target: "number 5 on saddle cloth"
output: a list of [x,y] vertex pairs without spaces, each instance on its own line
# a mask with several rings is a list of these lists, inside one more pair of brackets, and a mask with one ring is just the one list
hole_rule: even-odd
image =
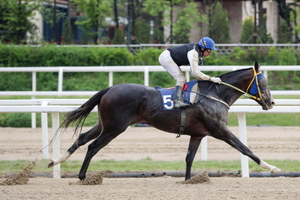
[[[183,87],[183,99],[185,103],[190,104],[190,106],[197,102],[197,96],[200,97],[197,94],[198,90],[198,81],[196,80],[192,80],[194,81],[187,82]],[[157,86],[158,87],[154,87],[159,90],[161,94],[163,106],[164,111],[165,110],[173,110],[173,102],[174,88],[161,88]]]

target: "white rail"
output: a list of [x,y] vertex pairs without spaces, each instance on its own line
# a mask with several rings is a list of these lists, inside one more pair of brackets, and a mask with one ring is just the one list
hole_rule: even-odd
[[[150,66],[93,66],[67,67],[63,66],[51,67],[0,67],[0,72],[32,72],[32,91],[0,91],[0,96],[31,96],[32,99],[36,98],[36,96],[89,96],[93,95],[96,91],[86,91],[82,92],[74,91],[63,91],[63,72],[108,72],[108,86],[113,86],[113,72],[144,72],[144,85],[149,86],[149,72],[162,71],[166,70],[161,66],[154,65],[154,66],[148,65]],[[36,75],[37,72],[58,72],[58,87],[57,91],[36,91],[37,80]],[[267,71],[300,71],[300,66],[290,65],[284,66],[262,66],[261,69],[267,77]],[[251,66],[201,66],[201,71],[231,71],[239,69],[253,67]],[[273,95],[300,95],[300,91],[276,91],[272,91]],[[185,73],[187,81],[189,81],[190,77],[189,73],[190,67],[188,66],[182,66],[181,68]],[[35,113],[32,113],[32,128],[36,128],[36,118]]]
[[[36,91],[36,72],[58,72],[58,92],[62,91],[63,79],[63,73],[66,72],[109,72],[108,77],[109,75],[109,81],[108,86],[113,86],[113,72],[144,72],[144,85],[149,86],[149,72],[166,71],[162,66],[151,65],[146,66],[100,66],[96,67],[92,66],[70,67],[59,66],[57,67],[0,67],[0,72],[32,72],[32,79],[33,91]],[[284,66],[262,66],[261,69],[267,77],[267,71],[300,71],[300,66],[294,65],[288,65]],[[202,71],[231,71],[239,69],[248,68],[253,66],[237,66],[232,65],[228,66],[200,66]],[[190,66],[182,66],[181,68],[185,73],[188,81],[190,76],[189,77]]]
[[[60,91],[62,92],[54,91],[0,91],[0,96],[53,96],[75,96],[79,97],[80,96],[84,97],[88,96],[92,96],[98,92],[99,91]],[[300,90],[272,90],[271,93],[273,96],[278,95],[300,95]]]

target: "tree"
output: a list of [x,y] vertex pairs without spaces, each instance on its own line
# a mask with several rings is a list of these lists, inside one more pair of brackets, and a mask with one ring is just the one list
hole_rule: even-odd
[[230,29],[228,16],[228,12],[222,8],[222,6],[220,2],[217,2],[215,6],[214,5],[213,13],[210,18],[211,22],[210,26],[209,27],[209,36],[214,39],[215,42],[218,43],[229,43],[230,41],[230,35],[229,33]]
[[262,27],[261,34],[260,32],[261,38],[260,36],[262,43],[272,43],[274,42],[273,38],[272,38],[270,33],[267,32],[266,22],[267,20],[266,16],[264,14],[263,19],[263,25],[261,25]]
[[298,37],[300,30],[300,23],[299,25],[300,19],[299,12],[300,8],[300,4],[298,5],[296,1],[297,0],[294,0],[294,7],[291,11],[291,15],[290,16],[294,26],[293,27],[292,33],[295,37],[295,43],[299,43],[300,42],[300,38]]
[[114,15],[116,27],[117,30],[119,27],[118,13],[117,4],[117,0],[113,0]]
[[177,43],[189,43],[190,32],[191,28],[199,29],[198,27],[194,27],[194,23],[204,21],[204,16],[200,14],[199,13],[197,6],[197,4],[193,2],[189,2],[191,3],[184,3],[184,4],[179,7],[181,8],[176,9],[177,13],[176,20],[175,18],[176,23],[174,23],[174,42]]
[[[175,0],[171,1],[159,0],[154,1],[150,0],[145,0],[143,4],[144,6],[144,10],[153,16],[158,16],[161,12],[163,16],[161,19],[162,26],[169,26],[170,34],[167,39],[171,43],[176,42],[187,41],[190,35],[190,30],[193,26],[194,23],[202,22],[205,20],[205,16],[198,12],[197,4],[193,1]],[[177,14],[177,16],[174,15]]]
[[123,44],[124,42],[124,35],[121,29],[119,28],[117,29],[116,29],[114,37],[111,42],[113,44]]
[[284,20],[282,20],[279,26],[278,33],[278,39],[277,43],[283,43],[281,44],[287,43],[291,43],[289,31],[288,33],[287,29],[288,31],[288,26],[286,21]]
[[111,14],[111,1],[107,0],[74,0],[74,1],[77,5],[77,10],[83,14],[81,15],[85,15],[81,19],[76,21],[76,24],[80,25],[84,32],[88,35],[92,37],[93,39],[94,44],[97,44],[98,38],[98,29],[101,28],[107,27],[107,25],[105,21],[105,18],[110,16]]
[[38,9],[40,5],[38,0],[2,0],[0,7],[0,30],[2,30],[2,40],[9,41],[14,43],[19,44],[25,39],[27,31],[28,33],[29,31],[32,35],[36,35],[37,26],[31,21],[34,17],[34,12]]
[[54,4],[53,8],[52,6],[48,6],[52,4],[51,3],[49,0],[45,2],[49,4],[41,6],[40,11],[41,15],[43,16],[43,20],[49,25],[53,32],[53,36],[52,41],[55,42],[57,41],[56,34],[56,28],[57,22],[66,17],[66,14],[62,12],[58,9],[56,9],[56,4]]
[[[298,7],[300,7],[299,1],[297,0],[293,0],[293,3],[288,3],[287,5],[286,0],[277,0],[279,10],[279,14],[281,17],[281,18],[285,20],[287,25],[287,30],[285,31],[288,31],[290,35],[290,41],[292,41],[292,36],[294,35],[296,44],[297,43],[300,42],[300,39],[297,34],[298,34],[298,30],[299,28],[296,21],[300,19],[297,19]],[[293,21],[294,24],[292,24]],[[294,25],[294,28],[293,26]]]
[[150,24],[145,21],[142,17],[140,17],[136,19],[135,24],[136,28],[135,33],[137,39],[139,43],[149,43],[150,39]]
[[63,40],[63,44],[72,44],[74,41],[74,37],[72,31],[70,20],[68,17],[67,17],[64,22],[63,33],[62,32]]
[[241,36],[240,39],[240,43],[254,43],[253,32],[254,21],[252,16],[248,17],[250,18],[245,19],[243,23]]

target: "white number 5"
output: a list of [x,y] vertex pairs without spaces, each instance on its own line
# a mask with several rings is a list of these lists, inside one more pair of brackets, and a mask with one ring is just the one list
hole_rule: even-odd
[[171,97],[171,95],[163,95],[163,103],[165,108],[168,109],[172,109],[173,107],[173,101]]

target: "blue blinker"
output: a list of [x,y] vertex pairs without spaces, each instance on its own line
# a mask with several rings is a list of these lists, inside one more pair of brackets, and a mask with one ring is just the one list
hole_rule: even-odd
[[[258,93],[258,89],[259,85],[256,83],[256,78],[253,82],[249,91],[249,94],[254,95]],[[263,74],[258,74],[257,77],[258,82],[263,76]],[[262,90],[264,89],[260,87],[261,91]],[[256,86],[258,85],[258,87]]]

